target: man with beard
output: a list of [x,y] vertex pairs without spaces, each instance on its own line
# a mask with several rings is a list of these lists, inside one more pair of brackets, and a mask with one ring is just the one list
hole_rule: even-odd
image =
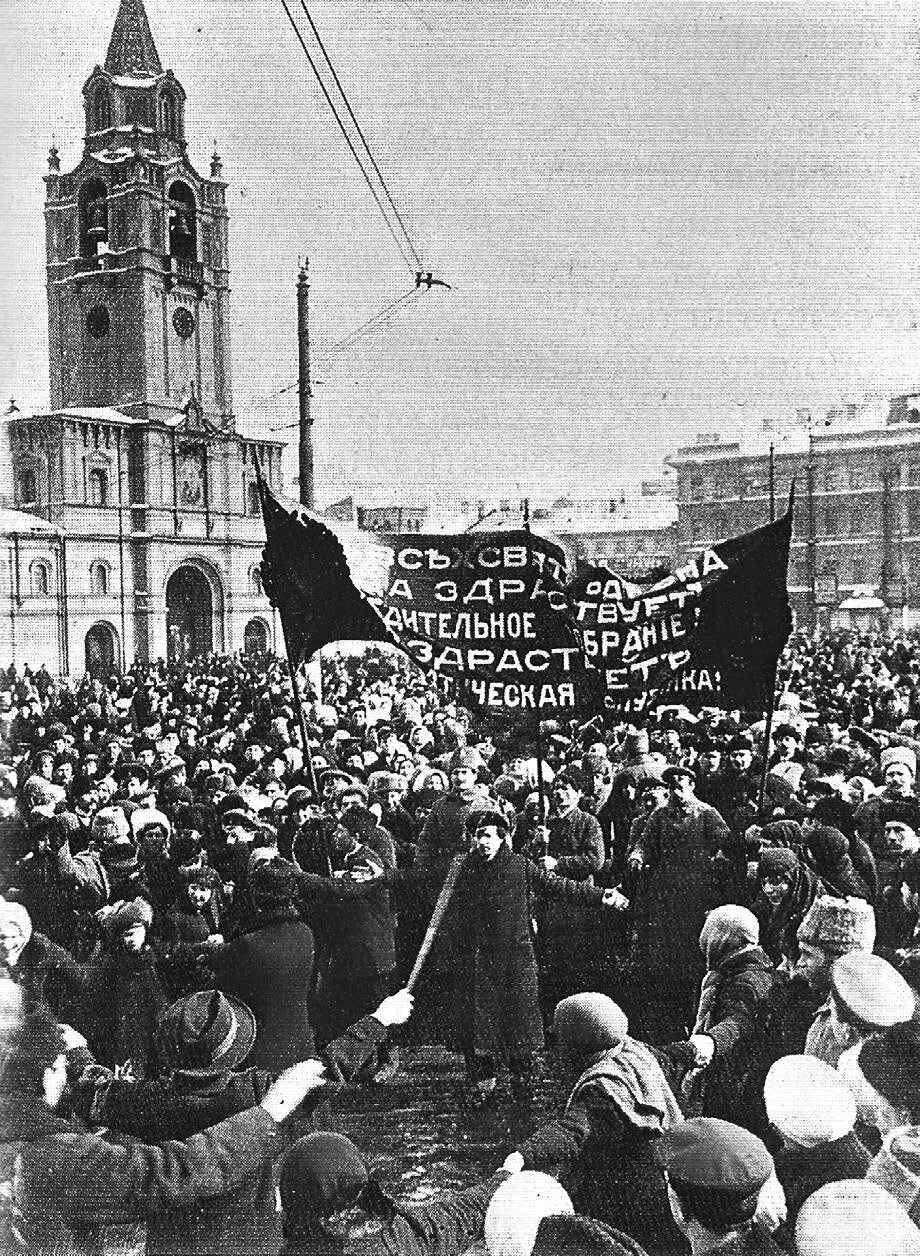
[[417,867],[445,866],[453,856],[467,849],[465,825],[470,812],[490,810],[490,805],[477,788],[479,756],[475,750],[459,749],[452,756],[450,763],[450,791],[436,801],[430,812],[420,835],[415,861]]
[[884,831],[883,807],[894,801],[901,801],[915,797],[917,762],[915,753],[907,747],[894,746],[882,751],[880,759],[884,786],[881,792],[863,803],[856,809],[855,818],[856,831],[876,856],[880,855]]

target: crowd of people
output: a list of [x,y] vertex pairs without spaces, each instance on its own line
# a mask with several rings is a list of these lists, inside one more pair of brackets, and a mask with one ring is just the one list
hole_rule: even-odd
[[[376,649],[324,658],[322,693],[303,692],[307,757],[285,664],[268,656],[212,657],[189,664],[139,664],[123,675],[60,682],[43,670],[0,674],[0,1245],[26,1253],[350,1253],[517,1256],[690,1253],[907,1256],[920,1252],[920,639],[795,634],[782,658],[769,737],[764,713],[661,706],[649,714],[522,722],[472,712],[393,652]],[[497,1154],[493,1177],[422,1201],[391,1198],[352,1141],[322,1127],[337,1089],[385,1087],[415,1044],[441,1042],[463,1059],[462,1105],[525,1113],[548,1053],[571,1077],[564,1109]]]

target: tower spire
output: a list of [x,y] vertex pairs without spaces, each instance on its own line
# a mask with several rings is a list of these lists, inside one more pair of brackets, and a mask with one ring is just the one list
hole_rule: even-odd
[[141,77],[159,77],[164,71],[154,41],[144,6],[143,0],[121,0],[104,66],[106,72],[114,76]]

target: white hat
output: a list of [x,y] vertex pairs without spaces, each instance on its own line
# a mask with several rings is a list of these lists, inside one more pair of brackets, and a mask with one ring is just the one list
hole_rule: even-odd
[[524,1170],[507,1179],[498,1187],[489,1204],[484,1221],[484,1235],[489,1256],[530,1256],[541,1220],[546,1216],[574,1213],[573,1205],[566,1191],[555,1178],[540,1172]]
[[863,1180],[844,1180],[830,1183],[822,1187],[806,1200],[798,1215],[795,1233],[796,1251],[801,1256],[920,1256],[920,1233],[898,1202],[883,1188]]
[[772,1064],[765,1081],[764,1098],[768,1119],[778,1132],[799,1146],[809,1148],[836,1141],[852,1131],[856,1118],[856,1103],[849,1089],[834,1069],[820,1059],[806,1055],[789,1055]]

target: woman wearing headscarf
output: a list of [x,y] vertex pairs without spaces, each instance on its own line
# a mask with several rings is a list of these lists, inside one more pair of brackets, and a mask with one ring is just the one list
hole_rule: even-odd
[[753,908],[761,924],[760,945],[776,966],[791,972],[798,957],[797,929],[821,888],[816,874],[802,862],[795,850],[787,847],[770,847],[761,850],[756,873],[758,892]]
[[806,837],[808,857],[814,870],[827,893],[838,898],[856,897],[872,903],[874,896],[864,880],[856,870],[850,855],[848,838],[838,829],[823,824],[809,830]]
[[569,1192],[577,1211],[626,1231],[647,1249],[665,1256],[687,1253],[687,1246],[671,1215],[663,1172],[654,1155],[654,1147],[664,1132],[684,1119],[672,1087],[672,1074],[664,1055],[629,1035],[629,1023],[621,1008],[605,995],[587,991],[562,1000],[555,1009],[554,1032],[575,1081],[564,1112],[541,1127],[508,1156],[503,1166],[513,1172],[523,1169],[552,1170]]
[[764,1018],[768,998],[779,977],[765,951],[759,945],[759,921],[749,909],[728,904],[708,913],[698,940],[707,970],[702,982],[698,1010],[689,1045],[694,1050],[699,1071],[690,1074],[683,1087],[687,1100],[699,1102],[702,1115],[732,1121],[760,1134],[765,1128],[761,1083],[769,1063]]

